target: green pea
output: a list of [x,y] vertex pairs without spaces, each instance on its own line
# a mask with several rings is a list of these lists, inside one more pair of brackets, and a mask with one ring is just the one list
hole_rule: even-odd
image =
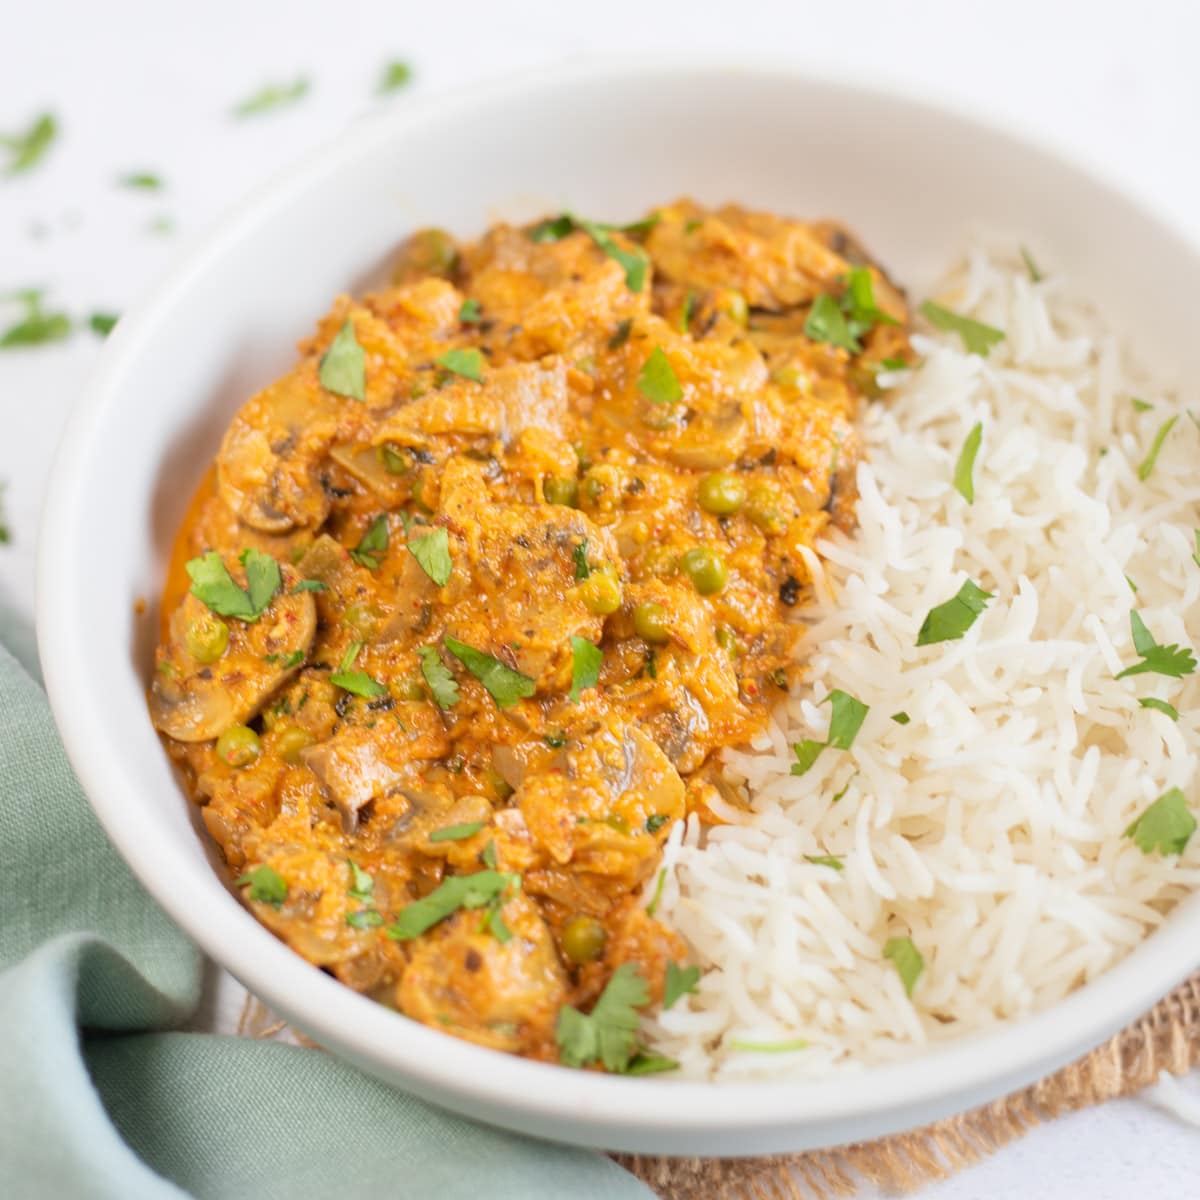
[[403,452],[388,444],[384,443],[377,447],[377,457],[389,474],[400,475],[407,473],[410,469],[409,459]]
[[393,275],[395,282],[416,276],[429,275],[448,276],[453,274],[458,261],[458,249],[452,236],[442,229],[428,228],[413,233],[401,248]]
[[622,591],[620,583],[613,575],[596,570],[579,586],[579,595],[588,610],[597,615],[608,615],[617,611],[620,607],[622,600]]
[[236,769],[248,766],[255,762],[261,754],[261,744],[258,734],[246,725],[234,725],[222,733],[216,742],[216,754],[225,764]]
[[707,547],[695,547],[684,554],[681,559],[681,568],[688,575],[697,591],[703,595],[710,595],[722,591],[727,581],[727,570],[722,560],[714,551]]
[[779,498],[775,490],[768,485],[760,485],[750,491],[747,502],[746,515],[755,526],[766,534],[779,534],[785,530],[787,521],[779,507]]
[[562,945],[563,951],[569,961],[577,965],[581,965],[593,962],[600,958],[604,951],[606,940],[606,932],[602,923],[596,918],[585,915],[576,915],[569,919],[563,927],[562,936]]
[[382,615],[377,607],[368,603],[357,602],[347,607],[342,618],[343,623],[360,636],[362,640],[370,641],[376,634]]
[[635,633],[650,645],[663,645],[670,639],[670,622],[668,612],[664,606],[656,602],[647,602],[635,606],[633,616]]
[[746,501],[746,489],[744,481],[736,474],[725,471],[717,471],[703,477],[699,482],[697,495],[700,507],[711,513],[719,515],[727,515],[737,512]]
[[195,660],[203,664],[210,664],[217,661],[226,651],[230,637],[230,631],[227,624],[211,613],[205,613],[190,622],[185,632],[184,640],[187,651]]
[[291,726],[279,731],[274,740],[274,750],[285,762],[294,765],[300,762],[300,752],[315,743],[315,737],[308,730],[295,726]]
[[575,508],[578,507],[579,491],[578,480],[571,478],[548,476],[543,479],[543,494],[547,503]]

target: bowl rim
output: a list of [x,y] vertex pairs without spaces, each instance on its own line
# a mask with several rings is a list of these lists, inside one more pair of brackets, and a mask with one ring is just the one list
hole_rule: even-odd
[[228,906],[194,909],[173,885],[177,866],[192,854],[166,839],[144,844],[121,805],[130,788],[102,690],[77,665],[76,649],[85,635],[77,614],[71,547],[77,515],[93,500],[82,493],[79,468],[118,402],[121,378],[136,369],[143,348],[153,340],[161,313],[187,293],[195,278],[243,232],[299,198],[311,181],[432,119],[506,101],[528,91],[553,91],[584,79],[614,84],[635,75],[675,82],[702,76],[718,87],[723,77],[750,75],[898,102],[968,125],[1064,165],[1167,231],[1200,258],[1200,242],[1154,200],[1078,150],[961,97],[902,78],[874,77],[869,85],[849,82],[829,66],[775,56],[651,53],[631,55],[584,55],[417,97],[353,124],[277,171],[188,242],[162,277],[121,320],[68,420],[55,459],[40,531],[36,603],[39,651],[49,698],[68,757],[108,837],[153,898],[211,958],[321,1041],[366,1069],[405,1079],[418,1093],[522,1113],[525,1122],[569,1123],[582,1142],[589,1126],[636,1126],[639,1130],[721,1134],[876,1117],[888,1112],[927,1113],[951,1101],[999,1095],[1064,1064],[1152,1006],[1197,966],[1196,935],[1200,930],[1200,893],[1180,903],[1167,920],[1118,964],[1047,1009],[919,1052],[896,1062],[812,1080],[680,1081],[650,1077],[630,1078],[566,1069],[474,1045],[411,1020],[338,983],[285,946],[230,896]]

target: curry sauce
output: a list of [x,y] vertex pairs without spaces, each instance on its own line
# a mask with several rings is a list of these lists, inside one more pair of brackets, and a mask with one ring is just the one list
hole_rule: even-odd
[[427,229],[404,243],[391,285],[360,300],[339,296],[290,371],[240,408],[177,538],[149,707],[253,915],[310,962],[410,1017],[487,1046],[581,1066],[593,1060],[564,1042],[563,1011],[587,1012],[618,971],[641,982],[635,1005],[661,1003],[667,965],[686,963],[686,946],[647,909],[665,839],[688,813],[708,823],[747,799],[721,777],[719,751],[748,741],[797,675],[802,629],[790,616],[809,582],[805,557],[828,524],[853,522],[857,413],[879,370],[909,357],[904,297],[839,226],[679,201],[624,229],[561,216],[525,228],[497,225],[471,245]]

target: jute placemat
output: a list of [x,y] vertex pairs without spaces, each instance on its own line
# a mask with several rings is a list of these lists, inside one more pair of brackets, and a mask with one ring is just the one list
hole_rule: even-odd
[[[833,1149],[790,1155],[731,1160],[620,1155],[613,1156],[665,1200],[823,1200],[853,1196],[866,1181],[890,1190],[909,1191],[977,1162],[1043,1121],[1121,1096],[1130,1095],[1157,1081],[1163,1071],[1182,1076],[1200,1063],[1200,977],[1198,973],[1111,1040],[1055,1074],[1026,1089],[960,1115],[908,1133]],[[305,1046],[316,1044],[287,1027],[256,999],[249,996],[237,1031],[245,1036],[267,1038],[286,1033]]]

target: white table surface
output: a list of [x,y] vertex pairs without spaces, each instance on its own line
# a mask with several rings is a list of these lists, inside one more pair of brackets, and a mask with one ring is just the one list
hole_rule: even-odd
[[[1144,0],[1136,5],[1105,0],[910,0],[681,2],[618,0],[582,5],[542,0],[474,0],[420,5],[402,0],[214,0],[188,6],[163,0],[47,0],[26,4],[0,4],[0,133],[21,128],[40,110],[55,111],[62,138],[39,170],[11,180],[0,178],[0,292],[44,285],[52,304],[79,316],[127,307],[224,208],[275,169],[378,106],[539,63],[592,52],[704,51],[812,62],[854,78],[907,80],[1034,127],[1120,175],[1200,237],[1200,74],[1195,65],[1200,35],[1200,7],[1189,0]],[[920,1193],[929,1200],[1019,1196],[1096,1200],[1200,1195],[1200,1131],[1168,1112],[1149,1094],[1046,1125],[982,1164]],[[0,600],[32,613],[37,525],[51,459],[64,419],[95,363],[100,341],[86,329],[61,345],[0,354],[0,471],[13,543],[0,549]],[[253,120],[234,121],[229,109],[268,82],[287,82],[300,74],[313,82],[303,102]],[[235,983],[213,971],[206,1018],[216,1028],[232,1030],[242,997]],[[386,101],[373,95],[381,65],[395,56],[413,64],[413,85]],[[168,183],[160,194],[116,188],[117,175],[138,169],[160,173]],[[1200,1110],[1200,1080],[1184,1084]],[[172,233],[150,230],[160,216],[170,219]],[[0,304],[0,329],[17,314]]]

